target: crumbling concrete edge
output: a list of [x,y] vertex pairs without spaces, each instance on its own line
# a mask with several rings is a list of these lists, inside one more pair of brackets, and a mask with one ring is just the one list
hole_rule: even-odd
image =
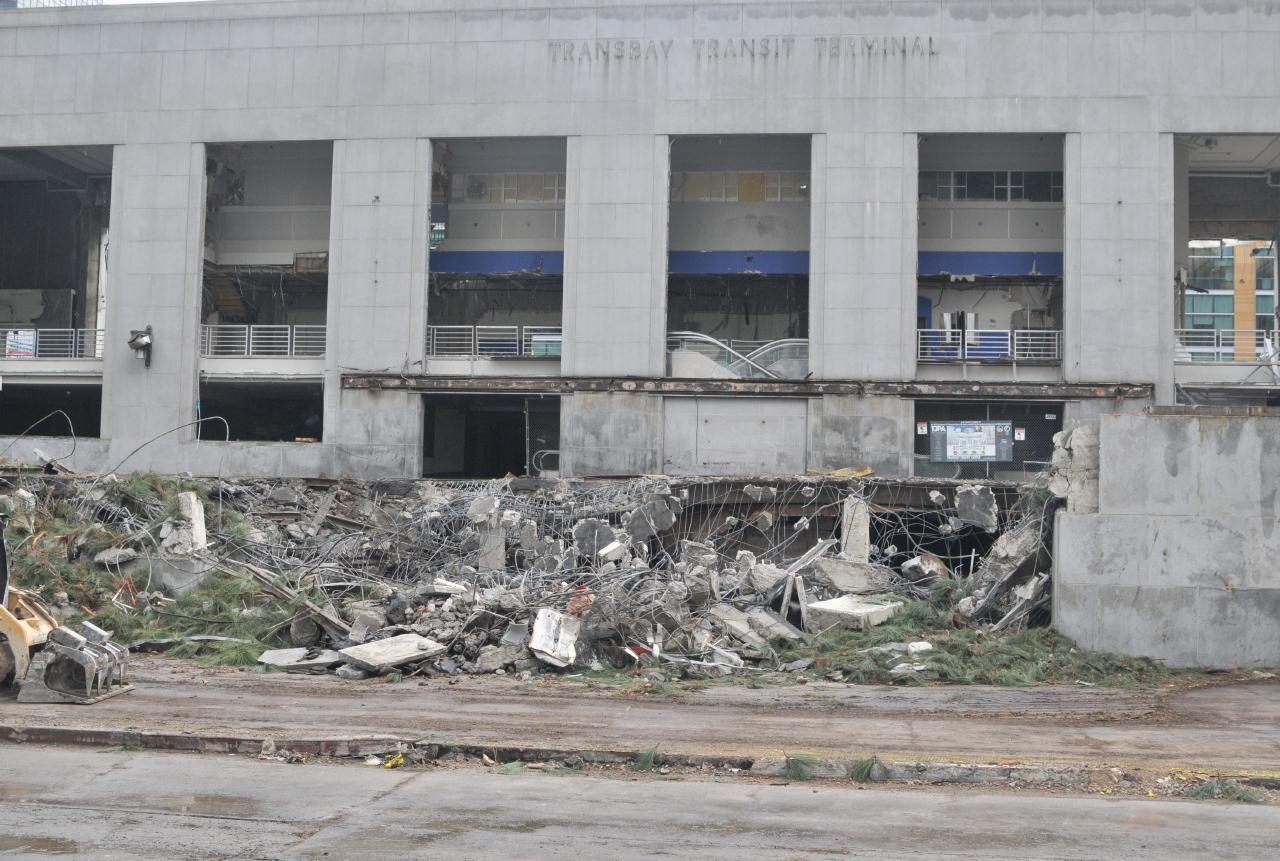
[[[258,755],[270,741],[276,754],[288,752],[325,757],[368,757],[410,750],[422,751],[428,760],[455,754],[479,759],[483,754],[498,762],[558,762],[574,756],[589,764],[625,765],[634,762],[644,750],[568,749],[433,740],[428,737],[403,737],[380,735],[333,738],[293,738],[278,736],[242,736],[102,728],[22,727],[0,724],[0,743],[53,745],[219,754]],[[1111,764],[1073,765],[1025,763],[1005,764],[880,759],[868,783],[967,785],[1015,784],[1024,787],[1071,788],[1094,783],[1109,783]],[[754,777],[788,778],[786,758],[667,753],[657,752],[654,765],[677,767],[709,767],[738,769]],[[858,759],[823,759],[806,764],[814,780],[850,780]],[[1280,773],[1249,772],[1220,773],[1253,786],[1280,787]],[[1199,766],[1191,770],[1216,772]]]

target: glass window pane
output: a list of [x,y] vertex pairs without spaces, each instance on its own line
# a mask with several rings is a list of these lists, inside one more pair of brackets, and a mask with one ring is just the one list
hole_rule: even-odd
[[952,179],[952,197],[956,200],[962,200],[967,199],[967,173],[962,171],[953,171],[951,175]]
[[1234,308],[1234,296],[1229,296],[1219,295],[1213,297],[1213,309],[1216,313],[1229,314],[1233,312]]
[[1269,314],[1273,312],[1275,305],[1275,296],[1256,296],[1256,313],[1263,314]]
[[810,174],[806,171],[802,171],[796,173],[797,179],[797,200],[806,201],[809,199]]
[[724,190],[724,199],[728,202],[738,202],[738,173],[735,171],[725,173]]
[[708,174],[704,172],[689,172],[684,174],[685,180],[685,186],[683,200],[687,202],[705,202],[708,198]]
[[932,171],[921,171],[918,175],[918,200],[923,201],[933,201],[938,199],[938,184],[937,173]]
[[1048,202],[1052,200],[1051,175],[1047,172],[1024,172],[1024,199],[1033,202]]
[[1230,330],[1234,328],[1234,318],[1226,315],[1217,315],[1213,318],[1215,323],[1215,328],[1219,330]]
[[994,200],[994,172],[984,172],[972,171],[967,173],[967,180],[966,184],[967,198],[971,200]]
[[543,178],[541,174],[533,173],[521,173],[516,176],[515,200],[519,202],[541,202],[543,198]]

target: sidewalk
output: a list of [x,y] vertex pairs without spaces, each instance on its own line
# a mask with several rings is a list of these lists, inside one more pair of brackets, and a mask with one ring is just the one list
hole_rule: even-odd
[[352,739],[424,741],[448,746],[620,752],[630,755],[658,744],[664,754],[744,760],[801,752],[834,758],[875,754],[885,759],[980,763],[1108,766],[1280,775],[1280,681],[1274,680],[1177,692],[1116,690],[1067,686],[1020,689],[981,687],[882,688],[819,683],[785,688],[708,687],[673,700],[585,686],[570,680],[524,682],[491,676],[390,684],[351,683],[329,676],[265,674],[151,658],[136,663],[135,691],[91,706],[18,705],[11,690],[0,696],[0,741],[78,741],[89,744],[135,743],[145,747],[255,751],[263,739],[326,741],[329,752],[359,752]]

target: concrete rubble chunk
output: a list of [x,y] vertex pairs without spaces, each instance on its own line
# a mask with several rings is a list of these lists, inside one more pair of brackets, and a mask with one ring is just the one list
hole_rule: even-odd
[[894,578],[892,570],[884,566],[836,557],[824,557],[816,559],[809,575],[810,579],[837,592],[844,593],[877,593],[885,591]]
[[335,650],[310,648],[287,648],[264,651],[258,658],[258,663],[292,672],[309,673],[325,671],[342,663],[343,656]]
[[961,485],[956,490],[955,498],[956,516],[961,522],[978,527],[988,532],[995,532],[999,523],[999,511],[993,488],[986,485]]
[[380,673],[408,663],[424,660],[441,654],[446,650],[446,646],[440,643],[413,633],[409,633],[346,648],[339,651],[344,661],[366,671]]
[[856,562],[870,562],[870,508],[868,502],[859,496],[851,494],[844,499],[841,506],[840,529],[841,540],[840,553],[841,557]]
[[529,648],[539,659],[550,665],[563,668],[572,665],[576,659],[576,643],[581,624],[578,618],[547,608],[538,610],[532,627]]
[[138,558],[138,552],[132,548],[124,547],[117,547],[102,550],[94,556],[94,563],[104,567],[116,567],[132,561]]
[[474,673],[492,673],[513,664],[527,653],[524,643],[512,644],[503,643],[498,645],[487,645],[482,647],[471,668]]
[[902,601],[874,602],[848,595],[823,601],[811,602],[808,606],[808,629],[812,634],[833,628],[865,630],[881,624],[896,615],[904,606]]
[[645,502],[628,516],[625,529],[634,540],[644,540],[670,529],[677,522],[676,514],[672,511],[668,499],[660,497]]
[[904,562],[901,567],[902,574],[912,581],[918,583],[932,582],[939,579],[948,579],[951,575],[949,569],[943,560],[936,555],[926,552]]

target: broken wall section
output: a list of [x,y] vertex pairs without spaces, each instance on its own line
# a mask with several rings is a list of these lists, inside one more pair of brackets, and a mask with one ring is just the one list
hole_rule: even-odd
[[1255,408],[1198,410],[1160,407],[1141,415],[1103,415],[1100,420],[1097,513],[1084,513],[1072,505],[1058,515],[1055,532],[1054,625],[1082,647],[1164,660],[1171,666],[1247,667],[1280,665],[1280,531],[1275,527],[1280,510],[1280,410]]

